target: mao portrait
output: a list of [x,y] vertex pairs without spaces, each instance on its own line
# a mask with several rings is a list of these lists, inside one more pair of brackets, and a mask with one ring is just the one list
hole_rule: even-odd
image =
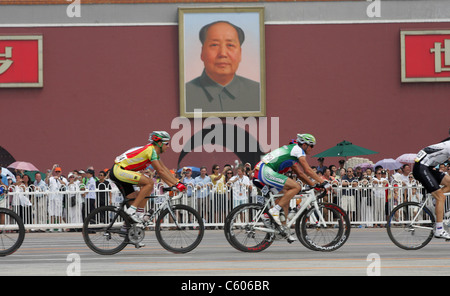
[[236,12],[236,8],[230,12],[222,11],[225,9],[180,9],[180,59],[180,115],[193,118],[195,110],[201,109],[203,117],[212,116],[224,117],[229,116],[265,116],[264,61],[263,25],[262,8],[254,9],[242,9],[246,11]]

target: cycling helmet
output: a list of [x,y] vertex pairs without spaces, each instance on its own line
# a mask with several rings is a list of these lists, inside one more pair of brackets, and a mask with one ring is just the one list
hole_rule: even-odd
[[301,145],[302,144],[314,145],[316,144],[316,140],[314,136],[310,134],[297,134],[297,143]]
[[167,142],[170,140],[170,136],[167,132],[163,131],[154,131],[150,134],[149,138],[149,142],[152,143],[159,142],[157,141]]

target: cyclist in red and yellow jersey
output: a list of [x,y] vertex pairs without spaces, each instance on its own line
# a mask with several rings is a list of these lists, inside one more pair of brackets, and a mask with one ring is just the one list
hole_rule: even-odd
[[[186,188],[183,183],[179,182],[162,162],[159,155],[163,153],[169,148],[170,135],[164,131],[155,131],[150,134],[149,141],[150,143],[144,146],[130,149],[119,156],[115,158],[115,163],[110,173],[111,179],[124,189],[125,195],[129,198],[135,198],[134,203],[126,210],[134,221],[141,222],[144,215],[144,210],[146,203],[145,197],[150,195],[153,192],[154,184],[153,180],[139,172],[145,169],[151,164],[165,183],[169,186],[176,186],[177,190],[184,191]],[[140,186],[140,192],[135,192],[133,185]]]

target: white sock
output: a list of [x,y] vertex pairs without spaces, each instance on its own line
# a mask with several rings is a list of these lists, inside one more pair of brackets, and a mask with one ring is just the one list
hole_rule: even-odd
[[443,222],[436,222],[436,232],[442,232],[443,230]]
[[275,204],[274,209],[279,212],[282,210],[282,207],[278,205],[276,205]]
[[137,208],[134,206],[130,206],[127,210],[126,212],[130,215],[134,214],[136,212]]

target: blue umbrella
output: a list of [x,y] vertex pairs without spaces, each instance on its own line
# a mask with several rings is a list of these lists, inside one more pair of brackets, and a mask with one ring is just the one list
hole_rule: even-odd
[[200,168],[191,166],[186,166],[188,167],[184,167],[177,170],[177,173],[182,173],[180,172],[184,169],[182,168],[190,168],[192,171],[192,176],[190,177],[194,178],[198,176],[199,174],[200,176]]
[[183,168],[189,168],[193,171],[191,172],[200,172],[200,168],[191,166],[186,166],[188,167],[184,167],[177,170],[178,173],[182,171]]
[[7,182],[7,177],[10,176],[15,184],[16,180],[16,178],[14,174],[10,171],[7,169],[2,167],[1,170],[0,174],[1,174],[2,181],[5,185],[9,184]]

